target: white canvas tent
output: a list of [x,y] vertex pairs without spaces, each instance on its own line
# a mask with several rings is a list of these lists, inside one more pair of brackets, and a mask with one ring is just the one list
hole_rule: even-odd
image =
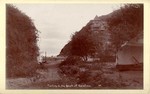
[[130,67],[127,65],[133,65],[142,64],[143,62],[143,35],[141,34],[139,35],[135,38],[128,42],[127,42],[123,45],[122,46],[117,53],[117,57],[116,60],[117,66],[126,67],[124,66]]

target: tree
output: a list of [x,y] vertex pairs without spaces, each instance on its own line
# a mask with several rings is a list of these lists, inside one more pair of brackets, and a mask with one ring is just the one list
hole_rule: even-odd
[[94,38],[95,36],[91,33],[93,32],[89,32],[90,28],[89,30],[90,27],[88,25],[84,27],[78,32],[76,32],[73,34],[70,43],[71,41],[71,54],[73,55],[82,57],[84,60],[85,61],[87,61],[87,57],[89,56],[93,56],[96,52],[98,47],[97,48],[98,44],[97,46],[96,38]]
[[120,9],[115,11],[112,13],[110,18],[108,19],[109,29],[111,36],[111,42],[115,50],[116,53],[118,50],[121,46],[121,45],[127,41],[128,41],[135,37],[140,33],[143,32],[143,4],[125,4],[125,5],[120,8]]
[[92,40],[87,33],[83,34],[82,34],[78,32],[76,32],[75,35],[73,35],[71,43],[71,54],[73,55],[82,57],[84,60],[85,61],[86,61],[88,56],[95,52],[94,45],[92,41]]

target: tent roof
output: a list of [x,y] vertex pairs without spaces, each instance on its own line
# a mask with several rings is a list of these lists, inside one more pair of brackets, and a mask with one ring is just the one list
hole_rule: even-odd
[[140,34],[138,35],[134,38],[129,41],[125,42],[121,47],[126,46],[143,46],[143,34]]

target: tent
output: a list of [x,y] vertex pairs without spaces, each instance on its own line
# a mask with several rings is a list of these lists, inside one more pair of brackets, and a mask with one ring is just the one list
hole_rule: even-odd
[[131,70],[138,69],[143,70],[143,34],[141,34],[139,35],[133,39],[129,41],[122,45],[118,52],[117,53],[116,61],[117,65],[116,67],[120,70]]

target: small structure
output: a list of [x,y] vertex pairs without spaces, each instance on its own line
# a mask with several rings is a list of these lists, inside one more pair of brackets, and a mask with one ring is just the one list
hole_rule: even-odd
[[55,58],[55,60],[63,61],[68,57],[64,56],[58,56],[53,58]]
[[116,67],[120,70],[143,70],[143,34],[141,34],[139,35],[130,41],[129,41],[122,45],[122,46],[117,53],[116,63],[117,63]]

